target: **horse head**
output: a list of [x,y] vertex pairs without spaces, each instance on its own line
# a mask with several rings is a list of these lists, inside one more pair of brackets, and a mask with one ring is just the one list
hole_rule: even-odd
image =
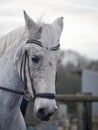
[[55,79],[58,65],[59,59],[59,42],[61,34],[63,27],[63,19],[62,17],[58,18],[53,22],[51,24],[39,23],[40,24],[36,23],[24,12],[25,26],[25,33],[26,39],[25,43],[21,49],[21,53],[18,53],[18,50],[16,55],[17,63],[17,64],[19,75],[24,83],[25,83],[25,88],[30,94],[34,100],[34,112],[37,117],[41,120],[45,121],[49,120],[52,115],[54,114],[57,109],[55,98],[55,93],[56,95],[55,88]]

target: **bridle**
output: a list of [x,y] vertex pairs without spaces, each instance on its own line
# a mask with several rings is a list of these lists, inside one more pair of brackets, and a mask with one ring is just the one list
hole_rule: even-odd
[[[25,87],[24,88],[24,92],[22,91],[15,90],[3,87],[0,87],[0,89],[6,91],[21,95],[22,95],[27,99],[25,100],[33,101],[37,98],[42,98],[51,99],[55,99],[55,94],[53,93],[36,93],[34,87],[32,83],[32,87],[34,98],[26,96],[28,95],[27,80],[26,75],[24,75],[24,81]],[[60,44],[57,45],[57,46],[50,48],[43,46],[43,43],[39,41],[34,39],[29,39],[31,40],[27,40],[26,44],[35,44],[46,49],[51,51],[55,51],[59,49],[60,48]],[[24,68],[23,72],[24,70],[24,73],[26,73],[25,70],[25,64],[24,65],[23,67],[23,60],[20,68],[20,76],[22,80],[22,68],[23,70]],[[24,62],[24,63],[26,63],[26,57],[30,58],[29,57],[29,56],[27,52],[26,50],[23,56],[25,57]],[[29,72],[30,80],[33,82],[30,75],[30,69],[29,67]]]

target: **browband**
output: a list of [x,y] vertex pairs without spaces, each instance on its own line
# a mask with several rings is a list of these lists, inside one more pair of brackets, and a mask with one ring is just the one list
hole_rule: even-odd
[[26,44],[30,43],[39,45],[41,47],[46,48],[44,49],[55,51],[59,49],[60,48],[60,44],[57,45],[57,46],[50,48],[43,46],[42,42],[39,41],[34,39],[29,39],[29,41],[28,39],[26,43],[28,43]]

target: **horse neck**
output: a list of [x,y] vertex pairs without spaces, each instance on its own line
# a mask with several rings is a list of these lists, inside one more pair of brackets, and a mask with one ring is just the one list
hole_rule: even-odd
[[[17,90],[23,91],[24,85],[23,83],[19,77],[17,69],[14,64],[14,56],[15,50],[16,49],[12,48],[0,58],[0,86],[12,89]],[[13,93],[2,90],[0,90],[0,99],[4,98],[6,103],[6,104],[12,101],[13,98],[13,102],[13,104],[15,100],[14,99],[18,98],[17,99],[17,103],[21,98],[21,96],[16,94],[13,94]]]
[[21,28],[18,28],[10,32],[4,36],[0,37],[0,58],[4,53],[5,55],[5,53],[8,49],[10,46],[14,46],[18,45],[18,42],[20,45],[19,41],[22,37],[24,40],[25,36],[25,31],[24,27],[19,27]]

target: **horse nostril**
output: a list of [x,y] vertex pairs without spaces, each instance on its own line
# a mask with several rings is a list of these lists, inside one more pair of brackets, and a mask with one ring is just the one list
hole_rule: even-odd
[[56,112],[58,108],[56,106],[55,111]]
[[38,114],[41,116],[43,116],[47,115],[47,110],[45,108],[41,108],[38,110]]
[[50,109],[44,108],[39,108],[36,114],[36,115],[40,120],[44,121],[48,121],[53,114],[57,111],[57,107],[54,108],[49,110]]

